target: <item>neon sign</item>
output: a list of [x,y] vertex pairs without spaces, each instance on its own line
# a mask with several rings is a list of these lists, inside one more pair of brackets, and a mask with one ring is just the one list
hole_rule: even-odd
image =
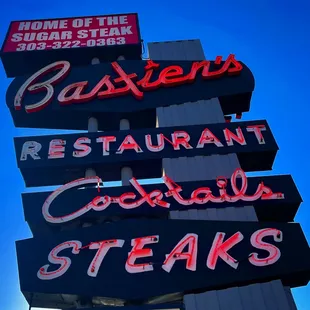
[[[192,135],[184,130],[173,130],[173,128],[160,129],[156,129],[156,139],[152,139],[152,136],[148,133],[144,134],[132,131],[132,134],[128,134],[124,137],[122,134],[116,135],[96,133],[96,136],[80,136],[72,141],[76,135],[65,135],[61,138],[53,139],[49,140],[47,159],[61,159],[67,157],[75,158],[90,157],[93,149],[98,149],[94,144],[102,144],[102,156],[106,157],[110,155],[124,155],[129,152],[142,153],[164,153],[169,147],[176,151],[198,149],[203,149],[209,147],[221,148],[226,147],[232,147],[236,145],[247,146],[247,139],[251,139],[253,134],[256,139],[251,140],[259,145],[266,144],[263,134],[267,130],[266,125],[261,123],[245,126],[241,123],[236,129],[228,128],[230,125],[225,126],[222,130],[217,130],[219,136],[213,133],[211,129],[203,126],[190,126],[187,128],[191,129]],[[32,137],[31,141],[28,140],[23,143],[20,156],[20,161],[35,160],[40,160],[44,155],[40,156],[43,144],[39,142],[41,137]],[[73,144],[74,149],[71,154],[65,154],[66,148],[70,147],[70,143]],[[46,143],[46,139],[42,140]]]
[[[56,99],[60,105],[67,105],[84,103],[96,99],[104,99],[122,96],[130,94],[137,100],[142,100],[144,97],[144,92],[149,92],[164,87],[174,87],[185,84],[190,84],[194,82],[199,71],[201,71],[201,77],[206,80],[217,79],[225,75],[236,75],[240,74],[243,68],[242,64],[236,60],[234,55],[230,54],[223,64],[222,60],[222,56],[217,56],[214,62],[215,69],[211,70],[211,62],[206,60],[198,62],[193,62],[189,74],[184,74],[183,68],[178,65],[171,65],[160,69],[160,64],[149,60],[146,62],[144,76],[137,81],[137,73],[126,73],[118,62],[112,62],[111,65],[114,71],[119,77],[112,79],[110,75],[106,75],[89,91],[86,90],[90,82],[86,80],[70,84],[61,90]],[[25,109],[27,113],[37,112],[46,107],[50,102],[54,100],[55,94],[54,86],[60,83],[69,74],[71,66],[68,61],[58,61],[41,69],[27,79],[17,92],[14,101],[14,106],[15,110],[21,110],[23,99],[26,93],[45,92],[45,96],[37,102],[25,105]],[[54,71],[58,71],[55,75],[42,82],[37,81]],[[159,72],[158,77],[154,80],[154,72]]]
[[[72,254],[78,255],[81,250],[88,248],[90,250],[96,249],[97,251],[88,268],[87,273],[89,277],[96,277],[105,257],[112,248],[122,248],[126,240],[118,239],[112,239],[93,242],[85,246],[78,240],[72,240],[64,242],[58,245],[49,253],[48,258],[49,262],[56,265],[61,264],[59,268],[53,271],[48,271],[50,264],[45,265],[40,268],[37,273],[37,277],[41,280],[52,280],[62,276],[69,270],[71,263],[71,258],[59,255],[60,252],[66,249],[71,249]],[[268,255],[264,257],[259,257],[259,254],[255,252],[249,254],[248,260],[250,264],[260,267],[265,267],[274,264],[280,259],[281,253],[278,247],[264,241],[263,238],[268,237],[272,237],[274,241],[281,242],[283,237],[282,231],[274,228],[266,228],[255,231],[250,238],[251,245],[255,248],[266,251]],[[170,273],[176,261],[181,260],[186,260],[185,269],[192,271],[196,271],[197,267],[198,243],[198,235],[193,233],[188,233],[183,237],[166,257],[162,264],[162,268],[165,272]],[[244,239],[244,235],[239,231],[227,238],[225,232],[217,232],[206,260],[206,267],[214,271],[218,261],[222,260],[232,268],[237,269],[239,264],[238,260],[229,255],[228,251],[237,245]],[[141,237],[132,239],[131,242],[132,248],[125,263],[125,268],[127,272],[131,274],[149,272],[154,270],[152,262],[136,264],[135,260],[141,258],[151,258],[153,255],[153,249],[143,247],[148,244],[157,244],[161,241],[159,235]],[[187,246],[189,250],[184,250]]]
[[[130,210],[141,207],[144,203],[152,207],[169,208],[170,204],[165,199],[165,197],[170,197],[180,205],[184,206],[197,205],[197,210],[202,205],[210,203],[220,204],[225,202],[232,203],[239,201],[249,202],[259,200],[267,200],[284,199],[284,193],[275,193],[261,181],[258,185],[256,191],[253,195],[247,195],[248,181],[246,176],[243,170],[238,168],[232,175],[230,182],[234,195],[229,195],[226,189],[229,181],[224,177],[217,177],[216,184],[219,190],[219,194],[215,195],[208,187],[201,187],[193,190],[189,198],[182,197],[182,187],[180,186],[167,176],[163,176],[163,180],[168,190],[166,192],[156,189],[150,192],[146,192],[141,184],[134,178],[129,181],[139,195],[139,198],[135,192],[126,192],[116,197],[112,197],[107,195],[99,195],[95,197],[87,204],[81,208],[69,214],[56,217],[52,215],[50,210],[54,201],[64,192],[75,187],[79,187],[91,184],[96,185],[100,194],[101,190],[99,184],[103,184],[99,177],[92,177],[79,179],[66,184],[60,187],[56,190],[47,198],[42,207],[42,213],[45,220],[50,223],[58,224],[68,222],[75,219],[92,210],[99,212],[103,211],[113,204],[115,204],[124,209]],[[239,177],[241,181],[238,189],[237,180]]]
[[[208,188],[214,197],[220,197],[220,189],[217,185],[217,180],[226,183],[225,191],[228,197],[235,197],[231,180],[227,175],[227,184],[225,178],[220,178],[213,180],[178,182],[173,188],[181,188],[180,192],[175,189],[175,194],[168,197],[164,194],[170,191],[166,184],[162,182],[147,185],[137,182],[148,195],[155,191],[164,195],[161,201],[154,201],[156,197],[150,198],[156,203],[162,203],[168,207],[163,207],[157,204],[152,208],[145,198],[143,204],[139,200],[143,198],[133,185],[109,187],[104,186],[99,182],[99,190],[95,177],[92,183],[77,185],[76,181],[69,183],[68,188],[59,188],[54,197],[52,191],[22,194],[22,202],[25,219],[29,226],[34,237],[59,232],[64,228],[72,230],[86,223],[92,223],[96,226],[100,223],[117,219],[123,220],[134,217],[140,218],[144,217],[162,219],[168,218],[171,212],[186,212],[190,210],[199,210],[198,214],[212,218],[216,215],[215,209],[221,209],[231,207],[237,208],[252,205],[260,222],[292,222],[302,201],[301,197],[291,176],[287,175],[277,175],[275,176],[268,176],[246,177],[247,188],[245,192],[247,199],[252,196],[252,201],[244,201],[241,195],[235,198],[233,203],[229,198],[219,202],[208,201],[203,204],[197,204],[196,199],[191,200],[193,192],[203,188]],[[54,219],[71,214],[89,205],[90,209],[75,219],[54,224],[49,222],[43,217],[42,208],[45,202],[49,205],[46,210]],[[101,211],[91,208],[93,199],[97,197],[102,199],[109,196],[110,205]],[[121,207],[117,201],[125,193],[131,193],[135,198],[131,200],[125,200],[126,203],[139,203],[136,208]],[[262,196],[255,201],[253,196],[263,184],[264,188],[269,188],[274,195],[270,197],[264,196],[271,199],[262,199]],[[236,186],[239,191],[243,186],[242,177],[236,176]],[[179,203],[174,197],[181,196],[183,204]],[[185,205],[189,200],[194,203]]]
[[308,283],[310,268],[309,246],[299,224],[293,223],[275,223],[220,221],[135,219],[82,228],[51,235],[42,234],[37,237],[17,242],[17,252],[22,291],[26,294],[33,293],[36,305],[40,306],[39,293],[58,295],[62,292],[70,295],[97,296],[128,301],[146,301],[150,298],[174,293],[183,294],[205,290],[215,290],[233,286],[238,286],[269,281],[280,278],[284,285],[297,287]]
[[105,181],[111,181],[120,180],[120,173],[123,163],[131,166],[134,176],[140,179],[157,178],[162,177],[162,158],[171,158],[205,156],[231,154],[235,153],[243,170],[247,172],[251,171],[270,170],[274,161],[278,148],[266,120],[203,125],[196,125],[130,130],[76,134],[69,134],[44,136],[18,137],[14,139],[18,165],[24,177],[27,186],[39,186],[64,184],[73,180],[84,177],[85,173],[85,167],[92,167],[100,175],[105,172]]

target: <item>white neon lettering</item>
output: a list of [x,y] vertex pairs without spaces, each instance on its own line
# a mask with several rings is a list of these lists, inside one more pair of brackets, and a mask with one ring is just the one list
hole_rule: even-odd
[[116,137],[114,136],[104,136],[96,139],[96,142],[101,143],[99,142],[103,143],[103,156],[108,156],[110,153],[110,142],[114,142],[116,141]]
[[254,125],[252,126],[247,126],[246,130],[249,132],[254,132],[255,135],[259,144],[265,144],[265,142],[264,138],[262,134],[262,131],[266,131],[266,127],[263,125]]
[[90,144],[91,142],[91,140],[89,138],[85,137],[80,137],[82,138],[78,138],[74,144],[74,148],[78,150],[77,151],[73,151],[73,156],[78,158],[87,156],[91,151],[91,147],[84,144]]
[[189,143],[190,137],[188,133],[184,131],[175,131],[175,132],[171,134],[172,138],[172,142],[173,144],[174,150],[180,150],[180,145],[185,146],[183,147],[187,149],[191,149],[193,148]]
[[227,253],[227,251],[237,244],[242,241],[244,237],[240,231],[236,233],[224,242],[223,242],[225,235],[226,234],[222,232],[218,232],[215,237],[210,251],[208,255],[207,262],[207,267],[212,270],[214,270],[216,266],[219,257],[234,269],[238,269],[237,268],[239,264],[234,258]]
[[281,255],[280,249],[273,245],[262,241],[263,238],[267,236],[272,236],[275,242],[282,242],[283,238],[283,234],[280,230],[272,228],[267,228],[265,229],[261,229],[253,233],[250,240],[253,247],[269,252],[269,256],[265,258],[259,258],[257,253],[251,253],[249,257],[249,261],[252,265],[259,266],[266,266],[271,265],[278,261]]
[[[171,270],[176,260],[186,260],[186,269],[193,271],[196,271],[197,258],[198,242],[198,236],[199,235],[190,233],[185,235],[182,239],[175,247],[171,252],[171,253],[166,255],[166,259],[163,264],[162,267],[165,271],[169,273]],[[183,251],[186,246],[188,246],[188,252],[183,252]]]
[[148,257],[149,257],[153,256],[153,252],[151,249],[147,248],[142,248],[147,244],[151,244],[158,243],[159,239],[159,235],[153,235],[155,236],[144,237],[133,239],[131,241],[132,249],[130,253],[129,251],[127,262],[126,260],[125,268],[128,273],[139,273],[143,272],[152,271],[153,267],[151,263],[137,264],[135,264],[135,260],[139,258]]
[[216,145],[218,147],[223,147],[223,145],[217,137],[207,128],[202,132],[202,133],[196,148],[203,148],[205,144],[209,144],[212,143]]
[[143,152],[143,150],[141,148],[134,139],[131,135],[127,135],[122,143],[118,149],[116,153],[117,154],[122,154],[124,150],[134,149],[138,154],[139,153]]
[[49,195],[49,196],[45,201],[42,207],[42,213],[44,218],[47,222],[54,223],[63,223],[75,219],[89,211],[92,208],[96,209],[92,201],[88,204],[80,209],[70,214],[58,217],[54,217],[50,214],[49,209],[52,203],[61,193],[74,187],[81,186],[88,184],[98,184],[103,182],[99,177],[90,177],[88,178],[84,178],[73,181],[66,184],[60,187]]
[[[68,72],[70,68],[70,63],[66,61],[58,61],[47,66],[38,71],[33,75],[27,79],[25,83],[21,86],[16,95],[14,99],[14,104],[15,110],[21,110],[21,103],[26,91],[33,92],[37,91],[46,90],[46,96],[38,102],[33,104],[26,105],[25,108],[26,112],[29,113],[38,111],[42,109],[50,103],[53,97],[54,93],[54,88],[53,86],[56,82],[65,77]],[[60,69],[60,70],[56,75],[43,82],[33,84],[39,78],[44,75],[48,72],[57,70]]]
[[55,159],[64,158],[65,154],[64,153],[65,149],[64,145],[66,145],[66,141],[61,139],[52,139],[49,145],[48,158],[49,159]]
[[87,81],[81,81],[83,82],[78,82],[70,84],[64,88],[62,90],[59,94],[57,98],[60,104],[64,106],[65,105],[67,105],[71,104],[72,100],[77,99],[78,99],[82,101],[83,96],[86,96],[81,94],[85,89],[87,87],[88,83]]
[[47,264],[41,267],[37,273],[37,277],[42,280],[51,280],[59,277],[63,275],[69,268],[71,264],[71,259],[68,257],[62,257],[58,256],[58,253],[65,249],[72,248],[72,253],[75,254],[79,254],[81,246],[82,246],[81,242],[77,240],[71,240],[73,241],[68,241],[61,244],[57,246],[49,253],[48,258],[49,262],[53,264],[56,264],[61,265],[57,270],[53,271],[47,271],[50,265],[51,264]]
[[98,242],[94,242],[90,244],[89,249],[98,249],[98,250],[88,269],[87,274],[92,277],[96,277],[98,273],[100,267],[105,256],[109,250],[109,249],[113,247],[117,247],[121,248],[124,244],[124,240],[116,239],[112,240],[106,240]]
[[152,144],[152,140],[150,135],[146,135],[145,138],[145,143],[148,150],[152,152],[158,152],[163,150],[165,145],[164,144],[164,139],[163,134],[157,134],[157,143],[158,145],[156,146]]
[[239,126],[236,130],[237,134],[237,136],[228,129],[227,128],[223,130],[226,141],[228,146],[230,146],[234,145],[233,140],[240,144],[241,145],[245,145],[247,144],[244,137],[242,130]]
[[[46,221],[53,223],[61,223],[73,220],[91,210],[102,211],[112,204],[116,204],[125,209],[133,209],[139,207],[145,203],[152,207],[159,206],[165,208],[169,208],[171,204],[164,200],[164,197],[171,197],[181,205],[187,206],[194,204],[206,204],[209,202],[216,203],[244,201],[255,201],[259,199],[266,200],[284,199],[284,193],[273,193],[271,189],[262,182],[258,184],[256,192],[252,195],[246,195],[248,183],[245,173],[239,167],[233,174],[230,181],[232,190],[235,194],[231,196],[227,194],[226,189],[228,182],[226,178],[222,177],[217,177],[216,184],[219,189],[219,196],[215,196],[209,187],[201,187],[192,191],[190,198],[182,198],[182,187],[166,176],[163,177],[164,183],[168,189],[164,194],[161,190],[155,189],[148,194],[140,183],[134,177],[130,181],[131,184],[141,197],[137,198],[137,194],[133,192],[126,192],[117,197],[105,195],[96,197],[89,203],[75,212],[59,217],[54,217],[49,213],[49,209],[52,203],[60,194],[69,189],[77,186],[81,186],[85,184],[98,184],[103,182],[99,177],[93,177],[77,180],[64,185],[59,188],[50,195],[45,202],[42,209],[43,215]],[[237,187],[237,179],[242,182]]]
[[25,161],[28,159],[28,155],[29,155],[35,160],[41,159],[39,155],[38,154],[39,151],[41,150],[42,146],[41,144],[35,141],[26,141],[23,145],[21,153],[20,161]]
[[161,191],[157,190],[155,190],[148,194],[138,182],[135,178],[133,178],[129,181],[138,192],[141,196],[143,201],[147,202],[151,207],[155,207],[155,205],[158,205],[167,208],[169,208],[170,204],[162,201],[163,195]]

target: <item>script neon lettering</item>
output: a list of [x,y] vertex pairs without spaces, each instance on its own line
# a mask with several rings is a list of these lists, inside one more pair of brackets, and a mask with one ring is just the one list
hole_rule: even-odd
[[[59,104],[65,105],[88,102],[96,98],[103,99],[131,94],[135,99],[139,100],[143,99],[144,95],[143,91],[148,91],[163,87],[173,87],[184,84],[193,82],[196,78],[197,72],[201,70],[201,75],[203,79],[213,79],[221,77],[225,74],[230,75],[240,74],[243,68],[241,64],[236,59],[232,54],[227,57],[226,61],[222,64],[222,56],[217,56],[214,63],[216,70],[210,71],[210,61],[193,62],[189,73],[184,75],[183,68],[176,65],[169,66],[161,69],[158,78],[154,81],[150,82],[155,71],[159,70],[160,64],[148,60],[144,68],[145,72],[143,77],[137,81],[137,73],[126,73],[118,62],[112,62],[111,65],[114,72],[118,74],[117,78],[113,79],[114,84],[112,83],[110,75],[105,75],[93,88],[90,92],[85,93],[89,82],[85,81],[76,82],[68,85],[61,90],[57,97]],[[28,90],[31,93],[45,91],[46,93],[45,97],[38,102],[26,105],[25,109],[28,113],[38,111],[44,108],[54,99],[55,95],[54,85],[60,83],[70,71],[71,64],[66,61],[58,61],[43,68],[27,79],[17,92],[14,101],[14,106],[17,111],[21,109],[23,99]],[[49,72],[61,69],[52,77],[45,81],[37,83],[37,81],[47,75]],[[123,87],[116,87],[119,83]]]
[[[103,183],[99,177],[93,177],[77,180],[64,185],[59,188],[50,195],[44,203],[42,210],[43,215],[46,221],[52,223],[62,223],[70,221],[79,217],[91,210],[98,211],[103,211],[112,204],[116,204],[125,209],[132,209],[137,208],[146,203],[151,207],[158,207],[169,208],[171,204],[166,201],[164,197],[171,197],[177,202],[182,205],[187,206],[195,204],[199,205],[209,203],[207,202],[216,203],[244,201],[250,202],[260,199],[265,200],[284,199],[284,193],[275,193],[261,181],[258,185],[256,191],[253,195],[247,195],[248,180],[242,169],[239,168],[234,171],[230,180],[232,190],[235,195],[229,195],[226,190],[228,180],[224,177],[217,177],[216,184],[219,189],[219,196],[213,194],[210,188],[206,187],[201,187],[193,190],[189,198],[182,197],[182,187],[167,176],[162,177],[165,184],[168,190],[164,193],[159,190],[154,190],[148,194],[140,183],[133,177],[130,181],[131,184],[138,193],[128,192],[116,197],[106,195],[94,197],[93,200],[83,207],[72,213],[58,217],[55,217],[50,214],[50,208],[54,200],[65,191],[75,187],[87,184],[96,184]],[[137,193],[141,196],[137,198]]]
[[67,222],[76,218],[84,214],[89,211],[89,209],[97,207],[92,203],[94,202],[91,202],[80,209],[70,214],[63,216],[57,217],[53,217],[49,212],[49,208],[51,204],[59,195],[65,191],[74,187],[81,186],[88,184],[97,184],[102,183],[101,179],[98,177],[90,177],[88,178],[82,178],[68,183],[62,186],[57,189],[51,194],[49,196],[44,203],[42,207],[42,212],[43,216],[47,222],[56,223],[60,223]]
[[[70,67],[70,63],[66,61],[60,61],[49,65],[36,72],[36,73],[26,80],[24,84],[20,88],[17,93],[14,99],[14,106],[15,110],[20,110],[23,99],[27,90],[33,93],[41,91],[46,91],[45,97],[36,103],[25,106],[26,112],[30,113],[39,111],[45,107],[53,100],[54,94],[54,89],[53,85],[58,83],[66,77],[69,72]],[[52,71],[58,70],[59,68],[60,70],[56,75],[45,81],[40,83],[34,83],[38,80],[43,76]]]

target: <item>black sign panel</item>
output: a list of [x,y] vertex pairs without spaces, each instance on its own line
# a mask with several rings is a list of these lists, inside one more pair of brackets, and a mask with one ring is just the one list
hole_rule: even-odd
[[61,294],[75,295],[87,297],[103,297],[131,301],[141,301],[172,293],[185,293],[224,288],[281,279],[285,285],[293,287],[307,284],[310,277],[310,252],[308,244],[299,224],[240,222],[207,222],[203,221],[137,220],[124,220],[124,221],[58,233],[42,238],[29,239],[17,242],[17,251],[21,289],[28,301],[32,298],[34,306],[41,307],[52,301],[57,304],[57,296],[61,299]]
[[[152,304],[148,305],[148,304],[133,306],[122,306],[122,310],[146,310],[165,309],[170,310],[177,309],[181,309],[179,310],[185,309],[184,303],[182,302],[176,302],[174,303],[166,303]],[[95,308],[101,310],[115,310],[115,306],[104,306],[100,307],[100,306]],[[90,308],[83,308],[83,310],[94,310],[94,307]]]
[[120,174],[122,166],[130,166],[136,179],[162,177],[162,167],[161,162],[162,158],[190,157],[204,155],[237,153],[242,170],[248,171],[267,170],[271,169],[278,148],[268,125],[266,121],[251,121],[225,124],[200,125],[190,126],[158,128],[140,130],[109,132],[101,132],[51,136],[19,137],[14,139],[18,164],[27,186],[59,185],[85,176],[85,168],[93,167],[99,177],[104,176],[105,181],[121,180]]
[[[16,78],[9,87],[7,93],[7,104],[11,112],[16,127],[28,127],[74,129],[87,129],[86,117],[95,116],[99,121],[99,130],[111,130],[118,129],[120,119],[126,117],[131,112],[140,112],[160,107],[218,97],[224,114],[240,113],[249,111],[251,95],[254,88],[254,79],[250,70],[242,63],[236,60],[231,54],[226,60],[221,62],[162,61],[155,63],[151,61],[123,61],[83,67],[72,68],[68,61],[59,61],[44,68],[30,76]],[[141,123],[147,120],[141,119],[135,125],[141,128]],[[149,121],[154,121],[149,114]],[[51,90],[47,93],[46,88]]]
[[[122,310],[153,310],[157,309],[162,310],[162,309],[173,310],[181,310],[185,309],[185,306],[183,302],[179,301],[180,302],[175,302],[152,304],[147,304],[132,306],[122,306]],[[115,306],[96,306],[95,309],[98,310],[115,310]],[[94,307],[88,308],[84,308],[83,306],[83,310],[94,310]],[[76,308],[71,309],[72,308],[68,308],[71,310],[76,309]],[[87,299],[85,299],[86,303]]]
[[[180,182],[176,184],[164,178],[165,184],[140,185],[138,181],[134,181],[132,186],[100,188],[100,193],[95,186],[97,181],[96,177],[87,179],[88,184],[81,184],[80,180],[63,186],[52,192],[24,193],[22,196],[25,218],[29,225],[34,236],[39,236],[43,233],[57,232],[65,227],[69,229],[81,226],[85,223],[97,224],[101,222],[133,217],[168,218],[169,211],[199,209],[234,207],[249,205],[254,205],[259,221],[292,222],[302,200],[291,176],[287,175],[246,178],[242,171],[237,169],[225,187],[228,196],[220,198],[221,194],[218,185],[223,185],[214,180],[210,181]],[[209,187],[209,198],[204,201],[193,197],[203,197],[202,193]],[[103,198],[100,203],[102,205],[104,201],[110,201],[105,208],[96,209],[96,202]],[[120,201],[120,198],[127,194],[129,198],[135,195],[134,199]],[[232,189],[233,185],[239,188],[235,193]],[[162,199],[156,200],[159,195]],[[169,197],[168,193],[173,193]],[[152,197],[149,202],[148,197]],[[221,178],[217,181],[226,179]],[[92,207],[89,205],[93,202]]]

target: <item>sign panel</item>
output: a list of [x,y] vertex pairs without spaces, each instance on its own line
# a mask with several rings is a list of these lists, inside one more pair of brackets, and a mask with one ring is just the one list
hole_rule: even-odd
[[[11,112],[16,127],[31,127],[73,129],[87,129],[86,116],[95,116],[99,121],[99,130],[118,129],[120,117],[124,117],[123,113],[139,112],[165,106],[190,102],[218,97],[224,114],[231,114],[249,111],[251,95],[254,88],[254,79],[250,70],[242,63],[236,60],[234,55],[229,55],[224,62],[220,55],[213,62],[207,61],[194,62],[190,61],[162,61],[158,62],[148,61],[126,61],[107,63],[91,66],[72,68],[69,61],[59,61],[47,66],[30,76],[18,77],[10,85],[7,92],[7,104]],[[107,113],[114,115],[111,119],[107,118]]]
[[14,139],[17,161],[27,186],[59,185],[85,176],[85,168],[93,167],[98,176],[104,176],[104,181],[113,181],[121,179],[120,173],[123,166],[129,165],[133,169],[133,174],[137,179],[162,177],[162,167],[161,162],[162,158],[190,157],[204,155],[236,153],[242,169],[246,171],[269,170],[272,166],[278,148],[266,120],[255,121],[217,124],[188,126],[157,128],[138,130],[128,130],[113,132],[103,132],[76,134],[49,136],[19,137]]
[[299,224],[292,223],[222,222],[189,221],[181,220],[176,221],[164,220],[124,220],[124,221],[85,228],[17,242],[17,251],[21,289],[28,300],[33,297],[33,306],[44,307],[48,301],[57,303],[57,295],[61,299],[61,294],[76,295],[90,298],[94,296],[137,302],[172,293],[184,293],[211,290],[281,279],[285,285],[293,287],[307,284],[310,276],[310,253],[308,244]]
[[70,48],[119,45],[128,44],[138,44],[140,41],[138,28],[136,14],[127,14],[125,15],[101,16],[97,16],[74,18],[67,18],[47,20],[35,20],[13,21],[10,26],[9,32],[3,46],[2,52],[20,52],[25,51]]
[[[148,304],[133,306],[122,306],[122,310],[153,310],[158,309],[163,310],[161,309],[174,310],[184,310],[185,308],[184,303],[182,302],[176,302],[174,303],[166,303],[154,304],[148,305]],[[98,306],[95,307],[96,308],[95,310],[115,310],[115,306],[101,306],[103,307]],[[83,308],[83,310],[94,310],[94,308],[93,306],[92,308]]]
[[[101,48],[102,51],[96,55],[104,54],[102,49],[113,48],[116,56],[119,51],[125,51],[124,47],[140,46],[141,42],[139,30],[137,14],[133,13],[128,14],[108,15],[53,19],[12,21],[1,51],[4,64],[10,73],[14,75],[19,75],[29,73],[28,69],[17,68],[7,61],[6,55],[14,56],[18,60],[26,56],[25,63],[30,69],[32,64],[32,70],[39,69],[38,65],[34,61],[34,56],[38,56],[40,66],[49,64],[51,60],[47,55],[55,55],[52,60],[60,60],[64,50],[69,50],[73,55],[67,59],[75,61],[74,54],[79,50],[96,49]],[[27,63],[28,58],[33,60],[31,64]],[[91,62],[86,53],[87,63]],[[50,53],[43,53],[48,50]],[[46,60],[41,60],[42,56]],[[81,60],[82,64],[86,60]],[[136,48],[136,51],[140,50]]]
[[131,186],[113,187],[100,187],[102,183],[98,177],[83,178],[64,185],[52,192],[24,193],[22,196],[25,218],[34,236],[39,236],[43,233],[51,233],[59,231],[64,228],[75,228],[81,226],[86,222],[94,225],[105,220],[109,221],[115,219],[133,217],[168,218],[169,212],[177,210],[181,211],[193,209],[202,210],[212,208],[239,207],[237,206],[254,205],[259,221],[279,221],[292,222],[302,200],[291,176],[287,175],[259,177],[253,177],[247,178],[244,172],[237,168],[230,179],[219,177],[215,180],[176,183],[167,176],[163,177],[163,184],[142,185],[134,178],[130,179]]

